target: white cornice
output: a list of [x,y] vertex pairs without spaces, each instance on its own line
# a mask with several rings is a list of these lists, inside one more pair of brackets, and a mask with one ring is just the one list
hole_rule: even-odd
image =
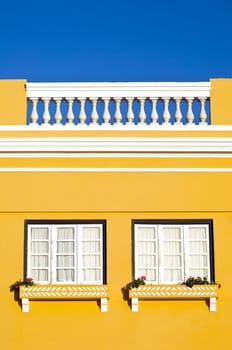
[[110,137],[70,137],[68,138],[55,137],[51,138],[0,138],[0,153],[9,153],[13,152],[22,153],[48,153],[57,153],[61,152],[66,153],[83,153],[87,152],[100,153],[121,153],[123,158],[123,153],[130,153],[134,154],[143,152],[144,153],[169,153],[167,154],[179,153],[187,155],[193,153],[218,153],[227,154],[232,153],[232,138],[150,138]]
[[27,97],[69,97],[103,97],[107,98],[116,97],[165,97],[165,96],[172,97],[184,97],[209,97],[210,91],[210,82],[109,82],[103,82],[99,83],[93,82],[84,82],[80,83],[27,83],[26,87],[27,91]]

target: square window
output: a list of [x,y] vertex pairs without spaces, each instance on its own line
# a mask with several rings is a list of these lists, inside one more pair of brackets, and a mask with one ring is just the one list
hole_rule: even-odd
[[214,281],[213,256],[213,245],[212,220],[191,221],[189,220],[170,222],[172,221],[153,221],[155,220],[141,221],[137,220],[133,222],[133,270],[134,278],[136,279],[143,275],[146,276],[146,284],[172,284],[181,283],[189,277],[206,277],[208,281]]
[[35,282],[41,284],[104,284],[105,282],[105,223],[104,221],[89,222],[58,222],[51,221],[45,222],[28,222],[26,224],[26,249],[25,253],[26,271],[27,276],[32,277]]

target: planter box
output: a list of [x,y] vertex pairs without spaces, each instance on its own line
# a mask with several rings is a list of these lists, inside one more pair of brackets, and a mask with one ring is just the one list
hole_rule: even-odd
[[215,284],[209,284],[207,285],[195,285],[191,288],[184,285],[146,285],[140,286],[129,291],[129,296],[131,300],[132,311],[137,313],[138,309],[138,300],[141,299],[193,299],[191,300],[198,299],[209,299],[209,307],[210,311],[216,311],[216,300],[218,296],[217,291],[219,286]]
[[108,289],[107,285],[37,285],[33,286],[20,286],[19,292],[19,296],[22,301],[22,312],[29,312],[29,300],[100,300],[101,308],[101,312],[106,312],[107,310]]

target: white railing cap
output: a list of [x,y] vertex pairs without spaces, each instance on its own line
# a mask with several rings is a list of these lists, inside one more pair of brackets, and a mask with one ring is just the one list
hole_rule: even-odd
[[153,98],[162,97],[202,97],[208,98],[210,95],[210,82],[87,82],[89,83],[82,82],[80,83],[27,83],[26,86],[28,98],[43,98],[47,97],[62,98],[83,98],[87,97],[92,98],[112,98],[117,97],[124,98],[145,98],[149,97]]

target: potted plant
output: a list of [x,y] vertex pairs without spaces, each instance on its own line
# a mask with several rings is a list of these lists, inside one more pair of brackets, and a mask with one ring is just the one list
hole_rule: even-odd
[[185,285],[190,288],[193,288],[194,285],[208,285],[217,284],[219,289],[222,286],[219,283],[211,282],[208,281],[206,277],[201,278],[203,277],[197,276],[199,277],[190,277],[186,279],[186,281],[181,284]]
[[146,276],[142,276],[138,278],[133,280],[130,284],[129,282],[129,287],[130,289],[137,288],[142,285],[145,285]]
[[19,280],[14,283],[10,286],[10,291],[14,291],[19,289],[20,286],[26,286],[26,287],[35,285],[35,284],[32,278],[30,277],[28,277],[23,280]]

